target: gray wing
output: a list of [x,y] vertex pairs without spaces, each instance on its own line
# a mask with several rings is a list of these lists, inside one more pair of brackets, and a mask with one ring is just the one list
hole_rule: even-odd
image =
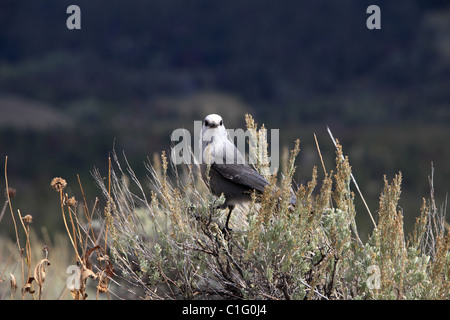
[[245,188],[263,193],[265,186],[270,183],[256,171],[256,170],[245,164],[219,164],[213,163],[210,168],[210,170],[214,170],[218,174],[227,179]]

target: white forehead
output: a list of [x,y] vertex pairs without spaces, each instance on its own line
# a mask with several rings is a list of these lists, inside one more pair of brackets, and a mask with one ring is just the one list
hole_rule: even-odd
[[222,121],[222,117],[220,115],[216,114],[211,114],[207,116],[206,116],[205,120],[206,120],[210,123],[214,123],[218,124]]

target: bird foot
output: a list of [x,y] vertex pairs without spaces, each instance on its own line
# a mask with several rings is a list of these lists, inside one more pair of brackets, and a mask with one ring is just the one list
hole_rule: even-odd
[[224,226],[221,230],[222,234],[223,234],[228,237],[229,236],[230,236],[233,231],[234,230],[228,227],[229,226]]

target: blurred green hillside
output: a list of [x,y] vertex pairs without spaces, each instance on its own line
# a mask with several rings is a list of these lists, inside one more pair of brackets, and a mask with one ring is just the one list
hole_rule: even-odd
[[[95,165],[106,174],[108,153],[114,146],[118,152],[124,151],[137,174],[145,174],[143,162],[147,157],[170,147],[170,132],[182,126],[192,131],[194,120],[200,120],[209,112],[221,113],[228,128],[244,127],[244,113],[251,113],[259,124],[280,129],[281,144],[291,147],[295,138],[302,139],[297,180],[302,182],[310,178],[312,166],[320,164],[313,136],[316,132],[326,165],[330,168],[334,157],[334,147],[326,132],[327,124],[340,140],[353,168],[353,172],[370,206],[377,204],[385,173],[390,177],[402,170],[404,179],[403,194],[400,204],[405,210],[406,226],[418,215],[422,197],[429,194],[428,178],[432,160],[436,169],[435,184],[437,199],[443,202],[450,185],[450,6],[447,1],[366,1],[356,0],[284,1],[256,0],[241,1],[171,0],[137,1],[61,1],[52,0],[30,1],[3,0],[0,4],[0,153],[2,164],[7,155],[9,184],[17,189],[16,204],[23,212],[33,214],[35,224],[54,228],[61,227],[61,220],[53,218],[58,208],[48,184],[54,176],[67,178],[72,192],[81,198],[76,175],[80,175],[84,187],[92,200],[99,193],[89,172]],[[382,30],[366,29],[366,8],[371,4],[379,4],[382,14]],[[81,7],[82,30],[68,30],[66,9],[72,3]],[[7,232],[10,223],[5,219],[0,226],[0,232]]]

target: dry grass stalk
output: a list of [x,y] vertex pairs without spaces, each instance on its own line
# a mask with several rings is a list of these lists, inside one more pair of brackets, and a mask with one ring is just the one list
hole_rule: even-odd
[[[114,273],[112,265],[107,254],[107,239],[108,229],[104,232],[105,242],[105,246],[101,247],[98,243],[100,236],[95,234],[92,224],[93,215],[98,203],[98,198],[95,202],[91,214],[89,214],[83,189],[79,175],[78,180],[83,196],[84,204],[83,209],[85,219],[86,217],[88,228],[84,227],[78,218],[76,210],[78,202],[76,201],[74,196],[70,197],[67,193],[63,194],[63,191],[67,184],[66,180],[61,178],[54,178],[51,183],[51,187],[60,194],[60,203],[64,224],[75,254],[77,264],[80,270],[78,282],[79,286],[70,291],[73,299],[80,300],[85,300],[89,295],[86,293],[87,279],[97,280],[97,299],[99,293],[106,293],[109,298],[108,284]],[[105,210],[105,218],[108,219],[108,214],[110,207],[114,205],[112,201],[108,200]],[[94,265],[91,261],[91,256],[95,251],[97,255],[98,264]],[[66,219],[66,214],[69,217],[71,229]],[[93,246],[89,250],[89,245]],[[97,268],[97,273],[93,270]]]

